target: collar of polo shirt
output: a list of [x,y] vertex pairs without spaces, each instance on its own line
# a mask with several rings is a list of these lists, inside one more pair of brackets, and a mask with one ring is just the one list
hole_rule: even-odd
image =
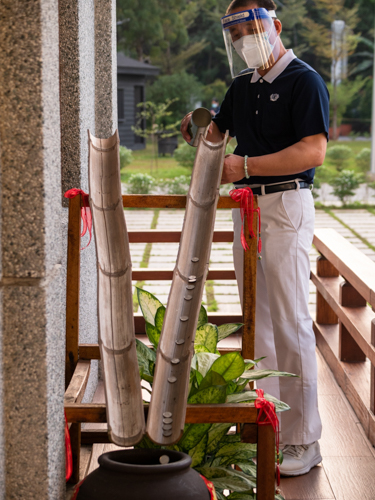
[[267,82],[272,83],[285,69],[289,65],[292,60],[296,58],[296,57],[292,49],[286,50],[286,52],[264,76],[260,75],[256,69],[253,74],[251,79],[251,83],[255,83],[261,78]]

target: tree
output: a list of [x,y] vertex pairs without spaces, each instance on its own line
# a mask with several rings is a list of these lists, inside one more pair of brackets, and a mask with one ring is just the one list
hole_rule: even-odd
[[[180,124],[180,120],[174,122],[170,122],[169,118],[173,112],[167,110],[176,99],[167,99],[166,101],[158,104],[151,101],[147,101],[143,103],[139,103],[138,106],[140,109],[137,116],[136,126],[131,129],[138,135],[145,138],[151,137],[154,158],[156,163],[156,168],[158,168],[157,154],[157,142],[158,138],[164,138],[171,137],[177,134],[177,128]],[[151,172],[152,170],[152,161],[151,163]]]
[[308,50],[308,46],[304,41],[301,32],[304,20],[307,14],[306,0],[285,0],[280,11],[278,9],[278,16],[282,24],[283,29],[282,30],[281,37],[283,42],[286,47],[293,47],[293,50],[298,57]]
[[[358,43],[358,35],[355,35],[353,31],[358,23],[357,6],[350,8],[345,8],[345,0],[314,0],[317,16],[316,20],[307,16],[304,22],[304,36],[318,57],[331,63],[332,85],[331,99],[332,105],[332,115],[333,137],[337,139],[338,112],[339,104],[338,87],[340,82],[339,79],[345,76],[337,77],[337,66],[341,60],[353,53]],[[340,20],[345,22],[344,35],[339,43],[332,44],[332,23],[336,20]],[[322,70],[328,77],[330,72]]]

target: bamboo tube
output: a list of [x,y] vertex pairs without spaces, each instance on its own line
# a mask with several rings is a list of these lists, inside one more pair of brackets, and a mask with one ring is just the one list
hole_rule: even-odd
[[151,440],[161,445],[169,445],[178,441],[182,434],[185,420],[191,361],[193,354],[193,346],[204,286],[208,268],[221,177],[227,140],[227,134],[222,142],[214,144],[201,137],[197,150],[187,201],[185,216],[178,254],[157,354],[155,374],[146,431]]
[[121,446],[131,446],[140,441],[145,431],[145,424],[140,379],[136,351],[132,297],[130,250],[122,202],[120,175],[119,148],[119,138],[117,131],[109,139],[97,139],[89,133],[89,177],[90,205],[93,219],[97,259],[98,287],[99,343],[103,365],[109,438],[115,444]]

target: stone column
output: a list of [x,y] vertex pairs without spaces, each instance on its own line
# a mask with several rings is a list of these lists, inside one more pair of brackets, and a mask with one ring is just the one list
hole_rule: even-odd
[[95,0],[95,113],[96,137],[106,138],[112,135],[117,128],[117,61],[116,38],[116,0]]
[[[64,207],[68,206],[68,200],[63,197],[64,192],[72,188],[79,188],[88,193],[88,129],[95,134],[95,34],[94,21],[95,15],[94,0],[65,0],[59,3],[60,37],[60,81],[61,121],[62,183],[61,202]],[[85,343],[96,343],[98,339],[97,311],[96,270],[95,244],[93,240],[90,245],[81,252],[80,314],[79,318],[80,342]],[[98,369],[97,362],[93,362],[89,380],[84,401],[91,400],[97,384]],[[63,212],[64,232],[64,270],[66,263],[66,240],[68,217],[68,209],[64,208]],[[86,236],[81,246],[85,246],[88,240]]]
[[0,5],[0,161],[1,170],[0,191],[1,208],[0,225],[1,345],[1,402],[2,412],[0,454],[0,499],[63,499],[65,476],[63,405],[64,381],[64,323],[63,318],[64,288],[62,256],[59,84],[58,0],[1,0]]

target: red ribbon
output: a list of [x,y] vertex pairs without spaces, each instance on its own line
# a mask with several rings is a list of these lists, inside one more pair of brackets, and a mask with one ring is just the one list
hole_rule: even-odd
[[73,462],[71,444],[69,430],[65,411],[64,409],[65,423],[65,445],[66,467],[66,480],[67,482],[70,478],[72,474],[73,470]]
[[241,234],[241,242],[243,247],[245,251],[249,248],[245,238],[244,231],[244,217],[246,213],[247,218],[248,228],[250,237],[254,239],[255,235],[253,229],[253,222],[254,212],[256,212],[258,217],[259,228],[258,251],[258,256],[261,252],[262,245],[261,238],[261,226],[260,207],[254,209],[254,196],[252,191],[250,187],[243,188],[230,190],[229,194],[233,200],[240,203],[240,210],[242,223]]
[[217,500],[217,497],[215,489],[213,483],[205,478],[203,475],[200,475],[200,476],[203,480],[205,483],[208,490],[210,494],[210,500]]
[[255,407],[260,410],[258,414],[257,421],[257,425],[272,425],[275,432],[277,459],[276,471],[277,485],[278,487],[280,484],[279,451],[279,422],[278,418],[276,414],[275,407],[274,403],[267,401],[264,397],[264,391],[261,389],[257,389],[256,392],[258,397],[255,401]]
[[83,224],[82,232],[80,233],[82,238],[88,230],[90,236],[89,241],[85,247],[81,248],[82,250],[88,247],[91,241],[92,233],[92,217],[89,202],[89,195],[80,189],[73,188],[64,193],[64,197],[69,198],[73,198],[78,195],[81,195],[82,199],[83,206],[81,208],[81,217]]

